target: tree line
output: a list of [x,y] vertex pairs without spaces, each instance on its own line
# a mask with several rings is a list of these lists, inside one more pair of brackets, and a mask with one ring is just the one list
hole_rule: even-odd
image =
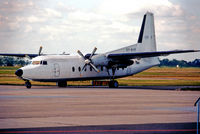
[[0,66],[23,66],[28,64],[29,62],[30,61],[26,58],[11,57],[7,56],[9,57],[5,56],[7,57],[3,56],[1,56],[0,59]]
[[160,60],[160,66],[159,64],[160,67],[164,66],[173,67],[177,67],[177,65],[180,67],[200,67],[200,59],[196,59],[193,61],[178,60],[174,59],[172,60],[166,59],[162,59],[164,60]]
[[[200,59],[196,59],[193,61],[177,60],[175,59],[171,60],[167,59],[163,59],[161,60],[160,61],[160,65],[158,66],[163,67],[161,66],[176,67],[178,65],[180,67],[200,67]],[[28,64],[29,62],[30,61],[26,58],[9,57],[8,57],[2,56],[0,58],[0,66],[23,66]]]

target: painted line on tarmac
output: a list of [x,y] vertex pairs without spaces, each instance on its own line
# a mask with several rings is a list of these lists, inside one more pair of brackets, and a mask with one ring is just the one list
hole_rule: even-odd
[[8,133],[6,134],[13,133],[18,133],[16,134],[21,133],[21,134],[28,133],[89,133],[87,132],[91,133],[110,132],[193,132],[197,130],[195,129],[170,129],[172,130],[168,129],[163,129],[158,130],[59,130],[43,131],[10,131],[0,132],[0,133],[4,134],[2,133]]

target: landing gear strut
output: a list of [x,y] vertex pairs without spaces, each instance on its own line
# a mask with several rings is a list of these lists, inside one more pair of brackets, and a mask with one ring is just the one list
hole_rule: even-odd
[[26,80],[25,85],[28,89],[30,89],[32,85],[31,84],[28,80],[27,82]]
[[119,84],[118,85],[118,81],[114,80],[115,73],[116,71],[116,67],[112,67],[111,70],[112,68],[112,76],[110,75],[109,70],[107,67],[107,72],[110,77],[109,88],[118,88]]

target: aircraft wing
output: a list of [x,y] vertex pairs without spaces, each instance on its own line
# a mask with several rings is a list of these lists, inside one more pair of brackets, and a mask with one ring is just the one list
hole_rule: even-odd
[[0,53],[0,56],[9,56],[22,57],[28,57],[33,58],[38,56],[38,54],[20,54],[6,53]]
[[140,58],[156,57],[159,56],[168,56],[170,54],[186,53],[193,52],[200,52],[200,50],[175,50],[173,51],[164,51],[148,52],[143,52],[127,53],[122,53],[108,54],[107,57],[115,60],[131,59]]

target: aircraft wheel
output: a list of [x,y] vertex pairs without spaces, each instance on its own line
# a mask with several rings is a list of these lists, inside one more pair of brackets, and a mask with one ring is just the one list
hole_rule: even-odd
[[115,80],[111,81],[109,83],[109,88],[118,88],[119,85],[117,81]]
[[31,84],[28,80],[27,82],[26,80],[25,85],[28,89],[30,89],[32,85]]
[[65,81],[61,81],[63,82],[57,82],[57,86],[60,87],[66,87],[67,86],[67,82]]

